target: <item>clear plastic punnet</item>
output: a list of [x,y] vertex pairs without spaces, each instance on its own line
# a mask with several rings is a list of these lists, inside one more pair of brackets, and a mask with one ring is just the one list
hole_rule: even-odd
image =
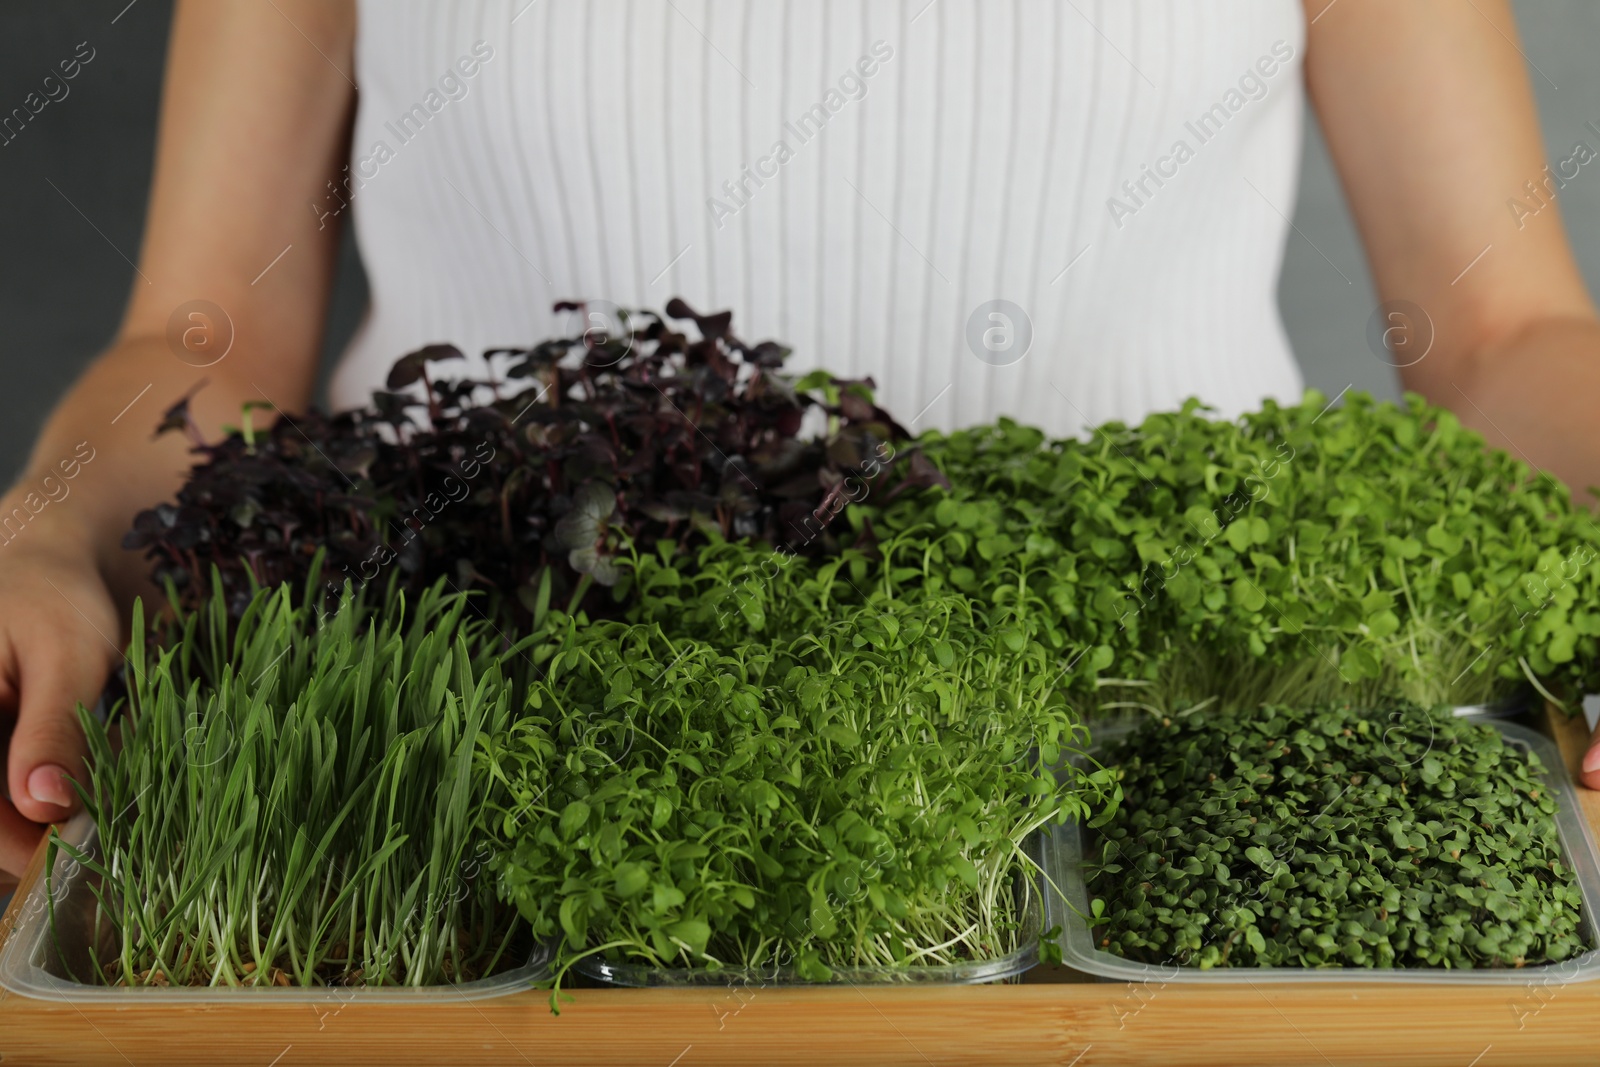
[[[1089,923],[1089,899],[1084,876],[1086,826],[1070,824],[1056,828],[1045,842],[1044,869],[1057,890],[1046,894],[1045,926],[1060,926],[1063,961],[1070,968],[1105,979],[1117,981],[1227,983],[1264,982],[1392,982],[1455,985],[1556,986],[1600,977],[1600,935],[1595,916],[1600,913],[1600,855],[1559,751],[1552,741],[1536,731],[1499,719],[1485,719],[1514,748],[1538,755],[1549,791],[1560,804],[1555,817],[1562,846],[1583,895],[1583,931],[1591,950],[1559,963],[1497,968],[1223,967],[1208,969],[1174,964],[1149,964],[1127,959],[1099,948]],[[1088,753],[1092,759],[1132,728],[1121,724],[1098,734]]]
[[[46,1000],[103,1004],[179,1004],[260,1002],[325,1004],[334,1012],[344,1004],[453,1002],[482,999],[530,988],[549,976],[549,951],[537,947],[519,964],[483,978],[450,985],[408,986],[116,986],[89,984],[72,977],[90,973],[90,945],[96,930],[96,900],[89,886],[87,869],[73,862],[64,850],[58,850],[50,877],[42,873],[33,886],[20,887],[0,927],[0,985],[18,995]],[[84,850],[91,848],[97,836],[87,815],[81,813],[59,831],[66,842]],[[54,933],[49,897],[54,893]]]

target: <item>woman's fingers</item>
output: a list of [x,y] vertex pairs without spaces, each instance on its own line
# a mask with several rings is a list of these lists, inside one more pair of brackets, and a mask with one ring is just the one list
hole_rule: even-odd
[[7,804],[0,813],[0,865],[16,873],[14,863],[32,852],[41,824],[64,820],[80,807],[72,780],[87,781],[87,746],[77,714],[77,705],[94,706],[116,656],[117,612],[110,595],[91,562],[68,561],[38,551],[14,555],[0,573],[0,687],[14,718],[6,759]]
[[94,648],[100,638],[91,629],[89,635],[53,629],[20,639],[14,635],[10,644],[18,660],[12,667],[20,682],[17,715],[8,753],[8,785],[13,806],[25,817],[39,823],[63,820],[78,808],[78,800],[70,780],[85,780],[86,742],[75,711],[80,702],[92,708],[108,674],[108,650]]
[[1600,724],[1596,729],[1590,739],[1589,746],[1581,765],[1581,778],[1584,785],[1592,789],[1600,789]]

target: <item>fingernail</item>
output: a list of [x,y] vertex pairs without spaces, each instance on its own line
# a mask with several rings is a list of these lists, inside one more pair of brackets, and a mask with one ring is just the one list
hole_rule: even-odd
[[68,781],[69,775],[66,770],[56,765],[47,764],[35,768],[30,774],[27,781],[28,792],[35,801],[57,805],[63,807],[72,807],[76,801],[76,795]]
[[1582,771],[1586,774],[1600,769],[1600,744],[1589,749],[1584,758],[1582,765]]

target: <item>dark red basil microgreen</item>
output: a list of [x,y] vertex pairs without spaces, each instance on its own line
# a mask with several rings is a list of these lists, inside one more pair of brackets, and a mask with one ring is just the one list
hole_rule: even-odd
[[[420,589],[443,577],[455,588],[488,591],[505,616],[526,624],[554,604],[613,616],[630,591],[616,560],[626,544],[674,543],[680,550],[714,539],[753,540],[815,556],[836,553],[848,528],[839,517],[845,502],[882,480],[907,432],[871,399],[872,381],[846,381],[818,371],[799,379],[780,370],[790,350],[772,341],[749,344],[732,333],[730,312],[704,314],[675,298],[663,316],[648,311],[624,314],[622,332],[595,331],[486,353],[499,378],[441,377],[462,352],[449,344],[431,344],[400,358],[365,410],[282,417],[263,430],[246,424],[212,445],[200,441],[183,400],[168,412],[158,431],[186,430],[201,458],[175,500],[140,513],[123,544],[148,553],[158,583],[172,583],[184,607],[199,608],[217,566],[235,614],[248,603],[253,584],[302,586],[315,552],[326,551],[325,575],[335,583],[398,579],[403,588]],[[913,453],[892,492],[944,482],[938,470]],[[812,410],[826,417],[826,435],[806,440],[798,435]],[[693,321],[698,338],[676,330],[674,321]],[[586,320],[581,303],[557,304]]]

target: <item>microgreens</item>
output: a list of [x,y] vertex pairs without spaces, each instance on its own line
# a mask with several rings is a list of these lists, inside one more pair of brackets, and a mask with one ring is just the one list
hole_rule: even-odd
[[820,564],[795,559],[765,587],[772,599],[729,611],[728,588],[737,575],[759,567],[770,554],[745,545],[715,544],[704,549],[691,574],[678,573],[668,553],[632,560],[645,622],[568,623],[521,716],[507,732],[483,740],[483,760],[507,797],[495,810],[499,886],[541,936],[559,940],[561,970],[589,953],[659,966],[793,968],[803,978],[824,979],[838,966],[898,967],[993,958],[1014,950],[1033,864],[1023,846],[1041,826],[1087,814],[1114,793],[1103,771],[1052,777],[1046,769],[1085,741],[1083,725],[1052,687],[1051,653],[1034,638],[1030,606],[989,610],[956,593],[897,599],[875,588],[863,603],[841,560]]
[[[1527,681],[1563,696],[1600,681],[1600,527],[1565,492],[1415,396],[1393,406],[1353,393],[1337,408],[1315,393],[1225,422],[1197,404],[1061,442],[1008,420],[892,448],[905,434],[861,382],[782,375],[783,347],[739,341],[726,313],[705,315],[673,300],[667,316],[696,323],[695,341],[648,312],[629,317],[622,336],[587,334],[489,354],[502,379],[440,379],[457,349],[435,344],[402,358],[368,411],[244,426],[209,447],[175,502],[141,513],[126,544],[148,549],[183,610],[157,652],[137,619],[122,747],[87,715],[96,768],[84,796],[101,834],[89,865],[106,935],[99,982],[423,983],[481,974],[508,958],[512,904],[536,937],[557,943],[558,978],[585,955],[662,967],[780,969],[823,980],[838,968],[992,959],[1016,948],[1033,864],[1024,844],[1053,820],[1109,817],[1096,884],[1108,948],[1150,960],[1190,953],[1203,966],[1264,963],[1473,966],[1565,959],[1582,948],[1573,887],[1532,762],[1485,733],[1398,703],[1481,703]],[[1111,770],[1047,771],[1086,740],[1082,709],[1157,711]],[[1394,723],[1429,727],[1432,747],[1396,754]],[[482,623],[440,586],[487,591]],[[407,596],[378,604],[360,586],[379,576]],[[1357,701],[1392,710],[1385,725],[1342,706]],[[454,876],[487,850],[491,879]],[[828,424],[821,438],[798,437],[808,412]],[[194,431],[181,402],[163,426]],[[1330,705],[1299,717],[1273,705]]]
[[1080,440],[1048,441],[1039,431],[1010,422],[921,439],[922,451],[949,476],[951,492],[909,495],[887,506],[862,509],[880,535],[915,529],[959,532],[962,539],[944,538],[944,581],[978,598],[998,594],[997,565],[1012,561],[1029,565],[1032,585],[1071,635],[1069,684],[1088,700],[1176,711],[1217,697],[1242,706],[1266,700],[1303,704],[1400,694],[1424,704],[1474,704],[1505,695],[1527,678],[1562,696],[1600,683],[1600,580],[1600,529],[1559,484],[1465,430],[1454,416],[1411,395],[1402,408],[1350,392],[1338,408],[1313,391],[1297,406],[1273,404],[1235,421],[1213,420],[1195,401],[1131,427],[1111,422]]
[[1333,707],[1306,714],[1278,707],[1150,719],[1103,757],[1120,781],[1126,801],[1095,834],[1089,883],[1100,946],[1116,954],[1152,963],[1178,962],[1196,966],[1505,967],[1562,961],[1586,949],[1580,889],[1564,856],[1537,756],[1508,747],[1494,727],[1400,704],[1375,712]]
[[[674,299],[665,318],[645,311],[626,316],[621,336],[598,331],[485,354],[503,378],[440,378],[463,353],[450,345],[431,345],[400,358],[370,408],[328,416],[314,413],[255,429],[247,409],[243,428],[196,450],[202,457],[175,501],[141,512],[123,545],[148,550],[158,583],[171,583],[191,610],[206,598],[210,568],[220,568],[233,612],[240,612],[256,584],[302,583],[314,553],[327,553],[326,577],[359,584],[395,572],[413,593],[444,577],[456,588],[490,592],[489,612],[516,626],[536,625],[551,605],[611,615],[627,594],[616,561],[629,543],[669,539],[685,549],[713,537],[760,540],[814,556],[837,551],[835,518],[850,487],[884,472],[877,456],[906,433],[871,399],[870,381],[844,381],[820,371],[799,379],[780,372],[788,350],[771,341],[749,344],[732,333],[730,313],[702,314]],[[912,463],[897,478],[908,485],[939,482],[935,469]],[[192,429],[185,399],[170,411],[162,427]],[[826,426],[822,436],[801,439],[802,425],[813,411]],[[671,320],[693,320],[699,340],[672,329]]]
[[164,651],[146,645],[141,607],[135,607],[128,708],[106,724],[82,711],[92,755],[91,780],[78,789],[99,837],[88,850],[56,840],[92,876],[95,971],[78,980],[123,985],[417,985],[465,981],[511,963],[518,928],[514,913],[497,903],[489,878],[470,878],[477,812],[493,788],[473,767],[477,740],[509,725],[513,680],[525,663],[524,648],[506,649],[486,624],[469,618],[464,597],[426,590],[412,602],[394,595],[370,613],[347,593],[337,612],[321,615],[293,603],[288,587],[256,592],[231,626],[220,578],[204,613],[189,614]]

